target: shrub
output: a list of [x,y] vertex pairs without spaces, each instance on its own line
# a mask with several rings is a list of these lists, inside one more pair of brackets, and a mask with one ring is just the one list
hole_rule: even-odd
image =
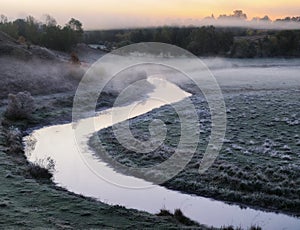
[[35,109],[34,100],[30,93],[25,91],[26,92],[20,92],[17,94],[9,94],[8,97],[8,105],[5,114],[6,117],[10,119],[26,119],[30,118]]
[[262,230],[262,228],[258,226],[252,226],[251,225],[250,230]]
[[55,170],[55,164],[54,160],[49,157],[45,159],[41,159],[36,162],[30,162],[29,164],[29,168],[28,170],[31,176],[36,179],[49,179],[53,176],[51,172]]
[[36,179],[49,179],[53,176],[52,175],[48,169],[46,168],[44,168],[40,166],[36,163],[29,163],[29,168],[28,170],[31,176]]
[[156,215],[159,216],[174,217],[178,222],[184,225],[191,226],[195,225],[196,227],[197,223],[191,220],[185,216],[184,215],[180,209],[176,209],[173,215],[169,210],[163,209],[161,209],[159,213]]
[[173,215],[170,211],[165,209],[161,209],[159,213],[158,212],[157,216],[173,216]]
[[8,153],[12,154],[23,153],[22,136],[22,132],[17,128],[11,127],[8,131],[6,135],[6,139],[8,148]]
[[174,213],[174,216],[176,220],[185,225],[190,225],[190,226],[195,224],[195,222],[194,222],[185,216],[184,215],[180,209],[176,209]]

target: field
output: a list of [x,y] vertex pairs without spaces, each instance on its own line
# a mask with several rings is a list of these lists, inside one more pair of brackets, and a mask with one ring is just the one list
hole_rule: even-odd
[[[25,159],[22,137],[29,134],[32,130],[45,126],[71,122],[71,115],[74,93],[79,81],[78,77],[83,74],[82,70],[75,67],[57,57],[53,61],[45,56],[46,49],[36,47],[36,51],[41,51],[41,58],[34,53],[29,55],[25,60],[16,55],[1,53],[0,61],[1,65],[0,106],[0,223],[0,229],[20,229],[43,228],[66,229],[82,229],[91,228],[104,229],[127,228],[181,228],[186,225],[180,222],[173,216],[159,216],[119,206],[112,206],[68,191],[57,186],[48,178],[40,178],[42,175],[32,173],[33,166]],[[4,115],[8,101],[7,94],[21,91],[29,91],[34,98],[36,110],[29,119],[17,120],[9,120]],[[104,93],[101,97],[101,101],[97,106],[100,110],[111,106],[113,101],[113,95]],[[13,44],[12,46],[21,52],[25,50],[19,45]],[[199,225],[193,222],[194,227]],[[0,36],[1,43],[4,39]],[[38,167],[34,167],[38,171]]]
[[[25,159],[22,138],[33,130],[44,126],[61,124],[71,122],[73,99],[78,83],[87,66],[71,66],[65,53],[53,53],[38,47],[33,47],[32,53],[28,53],[25,48],[12,42],[11,45],[18,54],[2,54],[0,61],[2,67],[0,92],[0,196],[0,228],[29,228],[33,227],[66,229],[89,228],[182,228],[190,225],[203,229],[207,228],[184,218],[178,210],[173,214],[163,209],[158,216],[118,206],[112,206],[65,190],[57,186],[48,178],[41,179],[39,173],[32,173],[36,169]],[[197,150],[192,160],[183,171],[162,185],[169,188],[187,193],[196,194],[230,202],[299,215],[300,210],[299,171],[300,138],[299,133],[299,90],[293,90],[288,83],[278,90],[262,89],[254,91],[249,88],[245,91],[228,89],[224,89],[228,121],[227,131],[223,148],[214,164],[206,173],[199,175],[198,168],[210,134],[210,112],[202,95],[193,92],[192,88],[185,85],[184,89],[194,94],[191,98],[199,116],[200,138]],[[109,154],[100,158],[109,162],[111,157],[121,164],[129,166],[151,166],[167,159],[173,154],[179,140],[180,120],[170,104],[129,121],[133,135],[140,140],[147,140],[149,136],[148,124],[155,118],[163,120],[168,128],[167,138],[161,146],[153,152],[141,155],[126,150],[114,139],[111,127],[100,131],[99,135]],[[29,119],[17,120],[10,120],[4,117],[8,93],[15,93],[28,90],[34,98],[36,110]],[[107,91],[101,94],[96,109],[103,110],[112,106],[117,93]],[[131,90],[135,93],[125,98],[127,102],[142,99],[152,89],[150,85],[137,86]],[[92,52],[92,56],[84,51],[81,60],[92,61],[103,54]],[[237,65],[229,66],[230,71],[235,71],[240,74],[239,60]],[[218,63],[212,63],[212,67],[223,68],[223,60],[217,60]],[[90,144],[97,149],[95,139],[91,139]],[[184,109],[185,100],[178,104]],[[20,52],[25,54],[26,58],[21,58]],[[133,173],[129,171],[121,171],[126,174]],[[289,72],[286,68],[281,72]],[[89,91],[85,96],[90,97]],[[155,173],[149,172],[155,177]]]
[[[164,183],[165,187],[184,192],[214,198],[220,200],[263,209],[299,215],[300,211],[300,138],[299,134],[300,114],[299,90],[274,90],[226,94],[225,99],[227,110],[227,129],[222,150],[213,165],[204,174],[199,175],[198,168],[209,139],[211,126],[209,108],[201,95],[193,95],[191,98],[196,108],[199,117],[200,137],[198,148],[194,156],[185,169],[172,179]],[[100,150],[95,135],[90,141],[90,145],[94,147],[102,159],[110,163],[117,162],[130,167],[150,167],[166,160],[173,154],[180,138],[180,120],[171,106],[165,106],[138,117],[130,120],[130,128],[136,139],[147,140],[150,136],[148,126],[153,119],[160,119],[165,122],[168,130],[164,143],[155,150],[145,154],[138,153],[125,149],[116,138],[111,127],[97,133],[106,151],[105,156]],[[154,174],[145,170],[143,175],[134,174],[136,176],[149,178],[149,174]],[[132,174],[135,170],[127,170],[120,168],[115,168],[127,174]],[[179,103],[184,110],[185,101]]]

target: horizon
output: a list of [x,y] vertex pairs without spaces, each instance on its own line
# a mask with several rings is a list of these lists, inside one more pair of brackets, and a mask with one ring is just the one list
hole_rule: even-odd
[[167,0],[159,2],[158,0],[150,0],[146,2],[142,2],[135,0],[122,1],[114,0],[108,2],[100,0],[96,1],[91,0],[87,0],[83,2],[76,2],[68,0],[63,2],[56,0],[50,2],[46,1],[40,2],[29,0],[26,3],[15,0],[0,0],[2,7],[0,14],[7,16],[9,20],[14,20],[18,18],[25,18],[30,15],[40,21],[43,21],[43,16],[48,14],[54,17],[59,25],[65,25],[70,18],[75,18],[81,21],[85,30],[101,30],[114,29],[135,28],[168,26],[178,26],[203,25],[203,19],[212,15],[217,19],[222,14],[231,15],[234,10],[243,10],[247,15],[248,21],[255,17],[263,18],[266,14],[272,20],[288,17],[299,16],[300,8],[300,3],[294,0],[280,0],[275,3],[270,3],[265,0],[245,1],[227,1],[223,0],[219,1],[175,0]]

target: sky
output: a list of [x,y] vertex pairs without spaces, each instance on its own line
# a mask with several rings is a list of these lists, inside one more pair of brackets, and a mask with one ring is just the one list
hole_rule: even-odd
[[188,25],[192,24],[196,21],[213,14],[217,17],[221,14],[231,14],[233,10],[240,9],[246,13],[249,19],[256,17],[262,17],[267,15],[272,19],[280,18],[288,16],[300,16],[300,0],[276,0],[272,1],[268,0],[50,0],[0,0],[0,14],[4,14],[11,20],[18,18],[23,18],[29,15],[33,15],[36,19],[42,20],[44,14],[49,14],[55,18],[60,25],[65,25],[72,16],[83,23],[84,29],[105,29],[114,28],[135,27],[184,24]]

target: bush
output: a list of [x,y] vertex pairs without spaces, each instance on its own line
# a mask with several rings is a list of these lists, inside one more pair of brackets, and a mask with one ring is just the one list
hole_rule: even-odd
[[165,209],[161,209],[159,213],[158,212],[157,216],[173,216],[173,215],[170,211]]
[[28,170],[31,176],[36,179],[49,179],[53,176],[52,175],[49,170],[40,166],[36,163],[29,163],[29,168]]
[[6,117],[10,119],[27,119],[31,117],[34,110],[35,109],[34,100],[30,93],[25,91],[26,92],[20,92],[17,94],[9,94],[8,97],[8,105],[5,114]]
[[8,149],[8,153],[13,154],[23,153],[22,136],[23,138],[21,131],[17,128],[11,127],[8,131],[6,135]]
[[184,215],[180,209],[176,209],[174,213],[174,216],[176,220],[185,225],[192,226],[190,225],[195,225],[195,222],[191,220],[185,216]]
[[39,161],[32,163],[34,162],[30,162],[29,164],[29,168],[28,170],[31,176],[36,179],[49,179],[53,177],[52,173],[55,169],[55,164],[54,160],[49,157],[48,158],[39,160]]
[[252,226],[251,225],[250,230],[262,230],[262,228],[258,226]]
[[163,209],[161,209],[159,213],[156,215],[159,216],[172,217],[178,221],[180,223],[187,226],[194,226],[198,225],[197,223],[191,220],[185,216],[184,215],[180,209],[176,209],[173,215],[169,210]]

